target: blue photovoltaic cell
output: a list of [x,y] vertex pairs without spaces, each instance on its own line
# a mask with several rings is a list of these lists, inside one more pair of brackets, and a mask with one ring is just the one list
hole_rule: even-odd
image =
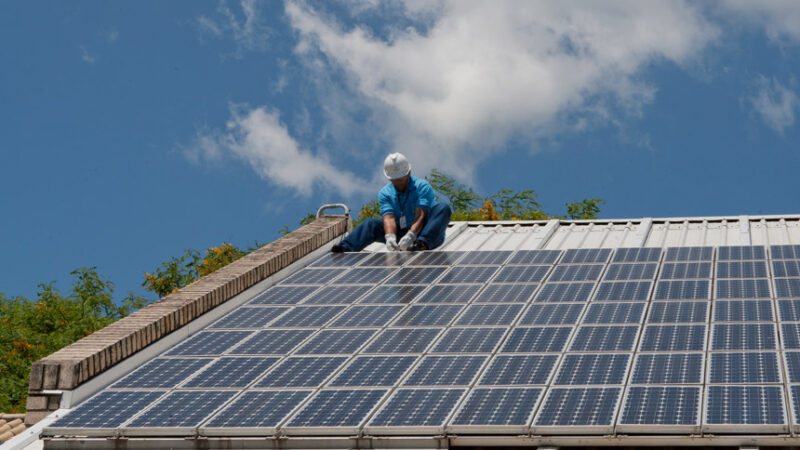
[[368,285],[348,286],[326,286],[321,288],[302,302],[304,305],[311,304],[321,305],[326,304],[352,304],[357,300],[372,287]]
[[712,332],[712,350],[742,350],[765,349],[773,349],[777,348],[774,325],[772,324],[714,324]]
[[239,391],[202,391],[195,390],[191,391],[173,391],[152,407],[144,412],[126,426],[131,428],[144,427],[196,427],[216,410],[234,397]]
[[647,303],[596,303],[590,304],[586,313],[583,319],[583,323],[604,324],[640,323]]
[[265,326],[289,309],[288,307],[239,307],[209,326],[208,328],[260,328]]
[[343,371],[328,385],[333,387],[344,386],[394,386],[418,358],[415,356],[361,356],[356,358],[342,370]]
[[257,378],[264,374],[270,366],[277,362],[279,358],[273,357],[225,357],[217,360],[184,384],[184,387],[216,388],[244,388]]
[[787,298],[800,297],[800,278],[775,278],[776,293],[776,297],[781,298]]
[[275,388],[288,387],[294,388],[311,387],[316,387],[320,385],[328,378],[343,364],[347,361],[347,357],[339,356],[341,357],[289,357],[275,367],[263,378],[256,383],[255,387]]
[[657,263],[631,264],[626,264],[619,263],[609,265],[607,270],[603,278],[605,280],[617,281],[636,280],[652,280],[655,276],[658,265]]
[[397,270],[393,268],[377,267],[358,267],[350,270],[333,282],[334,285],[349,284],[361,284],[374,285],[378,284]]
[[502,265],[508,258],[511,255],[512,251],[473,251],[467,253],[465,257],[458,262],[461,265],[478,265],[482,264],[491,265]]
[[342,354],[353,353],[359,348],[375,334],[375,330],[349,330],[323,330],[312,338],[295,353],[300,354]]
[[487,425],[492,426],[527,425],[536,404],[543,391],[541,388],[475,388],[471,392],[458,414],[453,418],[452,425]]
[[402,305],[368,305],[366,306],[355,306],[350,308],[329,325],[331,327],[381,327],[386,325],[405,307]]
[[601,282],[595,294],[595,301],[635,301],[640,300],[645,301],[649,299],[652,282],[648,281],[605,281]]
[[657,247],[635,247],[631,248],[617,248],[612,262],[655,262],[659,261],[661,254],[661,248]]
[[751,260],[766,259],[766,254],[765,247],[761,246],[719,246],[717,254],[717,258],[719,261],[732,260]]
[[713,251],[713,247],[672,247],[667,249],[664,261],[708,261],[712,259]]
[[721,322],[758,321],[773,321],[772,304],[771,300],[737,300],[723,301],[721,300],[714,302],[714,322]]
[[394,394],[370,422],[368,426],[442,426],[467,389],[399,389]]
[[463,305],[412,305],[402,313],[395,321],[392,325],[399,326],[443,326],[448,324],[456,317],[463,307]]
[[251,304],[269,304],[273,305],[292,304],[298,303],[313,292],[320,288],[317,286],[274,286],[256,297],[248,303]]
[[800,352],[784,352],[785,362],[786,360],[787,375],[790,383],[796,383],[800,382]]
[[607,262],[612,250],[605,248],[603,249],[572,249],[566,250],[563,257],[560,262],[562,264],[595,263],[603,263]]
[[464,312],[457,320],[456,325],[510,325],[519,314],[524,305],[518,303],[516,304],[477,304],[468,306]]
[[650,310],[647,322],[651,323],[700,322],[707,322],[708,310],[710,302],[702,301],[671,301],[669,302],[653,302],[650,306]]
[[611,425],[614,419],[622,388],[614,387],[607,388],[551,388],[534,422],[535,426],[574,426]]
[[306,404],[304,408],[294,415],[287,424],[288,427],[356,427],[363,421],[385,395],[388,391],[384,389],[375,389],[371,390],[321,390]]
[[501,352],[508,353],[528,353],[559,352],[563,351],[573,327],[520,327],[512,330],[507,339],[502,347]]
[[510,259],[507,264],[554,264],[561,254],[561,250],[519,250]]
[[542,385],[546,384],[558,360],[558,355],[496,355],[492,360],[479,381],[478,385]]
[[443,267],[405,267],[394,273],[390,278],[385,281],[386,284],[430,284],[444,272],[447,269]]
[[604,265],[600,264],[585,264],[583,265],[562,265],[556,266],[554,270],[547,280],[553,282],[560,281],[594,281],[598,280],[603,269]]
[[309,390],[301,391],[285,391],[247,391],[207,422],[204,427],[235,428],[256,428],[275,427],[313,392]]
[[771,248],[771,257],[774,259],[800,259],[800,245],[772,245]]
[[729,262],[721,261],[717,263],[717,278],[764,278],[768,277],[767,266],[765,261],[731,261]]
[[631,384],[687,384],[702,383],[703,361],[703,353],[661,353],[659,354],[639,354],[636,359]]
[[682,351],[705,350],[706,325],[647,325],[644,330],[644,334],[641,340],[640,347],[640,351]]
[[592,290],[595,285],[595,282],[584,282],[580,283],[546,283],[537,295],[535,301],[538,302],[575,302],[588,301]]
[[308,266],[310,267],[349,267],[354,266],[370,255],[369,253],[350,252],[348,253],[328,253],[319,258],[313,263]]
[[186,356],[191,355],[201,356],[206,355],[219,355],[225,352],[229,349],[242,341],[254,332],[248,331],[201,331],[172,348],[166,355],[182,355]]
[[431,351],[435,353],[492,353],[506,332],[508,328],[449,328]]
[[542,281],[549,270],[551,266],[545,265],[527,265],[523,266],[506,266],[500,269],[492,282],[499,283],[503,282],[508,283],[521,283],[538,282]]
[[289,311],[273,322],[269,327],[318,327],[324,325],[346,308],[346,306],[298,306]]
[[781,260],[777,261],[772,261],[773,273],[773,277],[800,277],[800,260]]
[[317,269],[305,268],[289,276],[280,283],[281,285],[304,284],[325,284],[334,279],[347,270],[343,268],[325,268]]
[[420,252],[416,258],[409,262],[410,266],[422,265],[433,266],[448,266],[456,264],[460,258],[464,256],[467,252],[459,251],[434,251],[432,252]]
[[657,282],[653,300],[705,300],[709,299],[710,289],[710,280],[666,280]]
[[570,347],[570,351],[628,351],[633,350],[638,332],[639,326],[581,326]]
[[778,305],[780,320],[783,321],[800,321],[800,300],[779,300]]
[[421,285],[417,286],[411,285],[383,285],[376,288],[361,299],[360,303],[401,303],[406,304],[412,302],[416,296],[420,294],[427,286]]
[[251,338],[231,350],[230,354],[254,354],[258,355],[269,354],[288,354],[295,347],[311,335],[313,330],[263,330],[258,332]]
[[588,385],[611,384],[624,384],[629,360],[631,354],[566,354],[560,365],[555,379],[552,384],[559,385]]
[[421,296],[416,303],[468,303],[480,289],[483,285],[479,284],[460,284],[458,285],[434,285]]
[[700,395],[700,387],[640,387],[629,387],[619,422],[623,424],[654,425],[699,425]]
[[498,266],[453,266],[443,277],[439,282],[442,283],[483,283],[488,281],[497,270]]
[[144,409],[165,393],[162,391],[104,391],[70,411],[64,416],[52,423],[50,427],[69,428],[116,428]]
[[777,354],[772,352],[764,353],[760,352],[730,353],[710,353],[711,360],[709,378],[709,383],[777,383],[781,381],[779,373],[781,369],[778,363]]
[[363,260],[360,266],[376,266],[380,267],[393,266],[401,266],[418,255],[416,253],[408,252],[376,252]]
[[487,358],[486,356],[425,356],[420,363],[402,384],[406,386],[440,386],[445,385],[449,386],[470,385],[478,373]]
[[207,358],[158,358],[151,361],[136,370],[112,386],[112,388],[171,388],[176,386],[189,376],[208,363],[213,360]]
[[717,280],[716,297],[721,299],[730,298],[746,299],[765,298],[770,298],[769,279],[721,279]]
[[784,348],[789,349],[796,349],[800,348],[800,324],[794,323],[782,323],[781,326],[781,332],[782,344]]
[[705,423],[712,424],[784,424],[786,420],[783,410],[783,397],[782,388],[778,386],[708,386],[707,391],[707,402]]
[[660,276],[661,279],[706,279],[711,278],[711,262],[678,262],[674,263],[664,263],[662,266]]
[[518,325],[548,325],[573,324],[577,322],[583,309],[586,304],[580,303],[564,303],[560,304],[531,304],[519,320]]
[[400,328],[398,329],[387,329],[381,332],[375,339],[363,352],[366,353],[421,353],[425,351],[436,338],[443,329],[441,328],[424,328],[416,329]]
[[536,284],[489,284],[478,296],[474,301],[476,303],[515,303],[513,302],[526,303],[531,299],[538,285]]

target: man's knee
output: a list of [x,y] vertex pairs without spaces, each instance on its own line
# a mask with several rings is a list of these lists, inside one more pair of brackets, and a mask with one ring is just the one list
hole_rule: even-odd
[[449,217],[451,216],[452,212],[451,208],[449,204],[444,202],[440,202],[435,205],[432,209],[432,215],[435,214],[443,215]]

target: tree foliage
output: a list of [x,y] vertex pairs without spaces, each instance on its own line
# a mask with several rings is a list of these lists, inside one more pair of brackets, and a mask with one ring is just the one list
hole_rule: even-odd
[[167,261],[163,263],[152,273],[144,273],[145,280],[142,284],[146,290],[153,292],[160,297],[167,295],[189,284],[200,277],[207,275],[228,264],[244,256],[249,252],[259,247],[257,242],[254,247],[245,251],[238,248],[229,243],[224,243],[217,247],[211,247],[203,253],[190,249],[185,250],[184,254],[178,257],[172,257]]

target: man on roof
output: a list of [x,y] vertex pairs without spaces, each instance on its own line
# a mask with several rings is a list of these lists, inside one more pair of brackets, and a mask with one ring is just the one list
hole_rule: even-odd
[[391,181],[379,191],[378,200],[382,219],[371,218],[364,221],[343,240],[331,248],[332,252],[359,251],[375,241],[384,242],[388,251],[418,251],[436,248],[444,242],[445,231],[450,220],[451,210],[447,203],[437,203],[435,194],[428,181],[411,176],[411,165],[402,153],[392,153],[387,156],[384,162],[384,175]]

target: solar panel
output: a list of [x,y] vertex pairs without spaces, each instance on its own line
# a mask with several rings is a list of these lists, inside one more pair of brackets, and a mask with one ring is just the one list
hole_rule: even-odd
[[276,305],[285,304],[294,304],[298,303],[313,292],[320,288],[317,286],[274,286],[263,293],[258,295],[248,303],[253,304]]
[[570,351],[631,351],[634,347],[639,328],[638,326],[588,326],[584,325],[579,327],[576,335],[570,347]]
[[605,281],[600,283],[594,298],[595,301],[634,301],[641,300],[645,301],[649,299],[652,282],[648,281]]
[[647,325],[644,329],[644,333],[640,343],[640,351],[682,351],[705,350],[706,325]]
[[404,307],[403,305],[368,305],[362,306],[358,305],[350,308],[330,324],[331,327],[382,327],[387,325]]
[[651,303],[647,322],[652,323],[668,323],[679,322],[683,323],[696,322],[706,322],[708,317],[708,310],[711,302],[701,301],[672,301],[668,302],[655,302]]
[[334,387],[346,386],[351,387],[359,386],[363,387],[370,386],[392,386],[396,384],[417,359],[417,356],[360,356],[352,360],[343,370],[340,374],[329,383],[329,386]]
[[337,357],[289,357],[276,366],[265,376],[256,383],[254,387],[273,388],[293,388],[314,387],[319,386],[335,372],[348,358],[343,356]]
[[595,282],[584,282],[580,283],[545,283],[534,301],[539,302],[573,302],[588,301],[592,290],[595,286]]
[[800,245],[774,245],[770,248],[771,254],[772,259],[800,259]]
[[565,433],[579,433],[588,429],[601,428],[605,429],[612,427],[622,389],[618,387],[609,387],[607,388],[551,388],[548,393],[534,420],[534,431],[538,433],[538,427],[555,427],[560,426]]
[[447,330],[431,351],[434,353],[489,353],[493,352],[507,331],[507,328],[452,328]]
[[667,249],[664,261],[704,261],[712,259],[713,251],[713,247],[672,247]]
[[772,304],[771,300],[737,300],[723,301],[721,300],[714,302],[714,322],[721,322],[756,321],[773,321]]
[[512,303],[516,302],[525,303],[531,299],[538,285],[536,284],[489,284],[478,296],[474,301],[476,303]]
[[375,334],[375,330],[346,329],[348,330],[322,330],[295,352],[298,354],[344,354],[353,353],[358,349]]
[[773,275],[775,277],[800,277],[800,260],[780,260],[776,261],[772,261]]
[[308,390],[299,391],[247,391],[219,412],[206,423],[204,428],[267,428],[274,429],[282,420],[299,406],[313,392]]
[[611,253],[611,249],[604,248],[602,249],[570,249],[566,250],[563,257],[559,264],[599,263],[603,263],[607,262]]
[[366,433],[375,434],[392,433],[392,427],[434,427],[442,431],[445,423],[467,389],[398,389],[369,423],[365,429]]
[[484,372],[478,383],[480,385],[545,385],[554,369],[559,355],[495,355],[488,367]]
[[766,261],[733,261],[729,262],[721,261],[717,263],[717,278],[764,278],[768,276]]
[[711,270],[712,266],[710,262],[678,262],[674,263],[663,263],[661,270],[660,277],[662,279],[706,279],[711,278]]
[[541,388],[476,388],[472,390],[452,422],[455,432],[459,427],[465,431],[471,430],[478,426],[518,427],[521,431],[527,426],[543,391]]
[[800,321],[800,300],[780,300],[776,303],[778,304],[779,315],[781,321]]
[[562,265],[556,266],[553,272],[548,279],[548,281],[595,281],[599,279],[604,266],[601,264],[584,264],[580,265]]
[[317,305],[332,304],[349,304],[353,303],[357,300],[372,287],[368,285],[347,286],[337,285],[325,286],[321,288],[302,302],[302,304],[307,305],[313,304]]
[[519,250],[510,259],[507,264],[552,264],[557,261],[562,252],[558,250]]
[[590,304],[586,313],[582,321],[583,323],[600,324],[640,323],[647,303],[596,303]]
[[421,353],[425,351],[436,338],[443,329],[441,328],[428,328],[412,329],[406,328],[392,329],[391,328],[383,331],[377,336],[373,342],[369,344],[363,353]]
[[407,309],[394,321],[393,325],[398,326],[444,326],[450,323],[456,317],[463,307],[462,305],[412,305]]
[[781,383],[780,370],[776,353],[767,352],[726,353],[710,353],[711,360],[709,372],[709,383]]
[[201,331],[172,348],[166,355],[200,356],[205,356],[220,355],[242,341],[254,332],[249,331]]
[[406,267],[400,269],[393,275],[386,280],[386,284],[430,284],[444,272],[447,269],[443,267]]
[[376,288],[361,299],[360,303],[401,303],[406,304],[412,302],[416,296],[420,294],[427,286],[421,285],[417,286],[413,285],[383,285]]
[[230,351],[231,354],[250,355],[287,354],[294,348],[312,334],[312,330],[296,330],[263,330],[254,334],[253,337],[241,343]]
[[765,247],[761,246],[721,246],[718,248],[717,259],[721,261],[728,260],[743,260],[766,259],[766,252]]
[[112,388],[171,388],[176,386],[192,374],[213,360],[206,358],[157,358],[140,367],[124,378],[113,385]]
[[425,356],[417,366],[405,380],[402,384],[405,386],[447,386],[470,385],[477,375],[480,369],[486,360],[487,356]]
[[218,359],[204,369],[184,384],[184,387],[201,388],[242,388],[246,387],[253,381],[265,373],[270,366],[277,362],[279,358],[273,357],[226,357]]
[[331,281],[347,270],[343,268],[306,268],[298,271],[280,282],[281,285],[308,284],[325,284]]
[[656,300],[708,300],[710,297],[710,280],[665,280],[657,283],[653,299]]
[[702,376],[704,364],[702,353],[661,353],[657,354],[639,354],[636,359],[631,382],[633,384],[681,384],[702,383]]
[[367,253],[352,252],[346,253],[333,253],[331,252],[324,255],[308,266],[311,267],[351,267],[356,265],[370,255]]
[[658,265],[657,263],[633,264],[626,264],[619,263],[609,265],[607,270],[603,278],[605,280],[619,281],[636,280],[652,280],[655,276]]
[[626,424],[643,426],[643,430],[650,430],[653,425],[663,426],[667,425],[674,426],[682,425],[690,427],[689,432],[699,425],[699,421],[701,401],[699,387],[688,387],[666,386],[662,387],[650,386],[644,387],[634,386],[629,387],[624,401],[620,418],[618,422],[622,425]]
[[566,354],[560,365],[553,385],[589,385],[612,384],[624,384],[630,358],[630,354]]
[[712,350],[738,350],[773,349],[777,348],[777,341],[774,324],[714,324],[712,330]]
[[[418,255],[413,252],[377,252],[364,259],[360,265],[360,267],[369,266],[377,266],[381,267],[390,266],[402,266]],[[429,252],[432,253],[441,253],[439,252]]]
[[464,256],[467,252],[457,251],[436,251],[432,252],[420,252],[416,258],[409,262],[409,266],[421,265],[434,266],[441,265],[448,266],[456,264],[460,258]]
[[235,329],[238,328],[262,328],[289,309],[288,307],[242,307],[232,311],[224,317],[210,325],[209,328]]
[[530,304],[518,322],[519,325],[550,325],[573,324],[577,322],[584,308],[584,303],[564,303],[560,304]]
[[770,298],[769,279],[718,279],[716,289],[716,298],[725,299],[729,298],[734,299]]
[[775,278],[776,293],[776,297],[781,298],[785,298],[800,297],[800,278]]
[[509,353],[532,353],[559,352],[563,351],[572,330],[572,327],[519,327],[512,330],[502,347],[500,352]]
[[[300,433],[313,432],[312,429],[322,429],[318,433],[348,434],[357,432],[359,425],[368,417],[370,413],[388,391],[384,389],[374,389],[362,390],[322,390],[315,394],[306,405],[290,419],[286,425],[287,432],[295,431]],[[331,428],[338,428],[341,430],[331,430]]]
[[789,382],[794,383],[800,382],[800,352],[784,352],[783,355],[784,355]]
[[506,266],[500,269],[493,281],[497,283],[505,282],[512,283],[521,283],[538,282],[542,281],[548,272],[551,266],[541,265],[526,265],[524,266]]
[[660,258],[662,249],[659,247],[634,247],[632,248],[617,248],[612,262],[657,262]]
[[455,325],[511,325],[519,314],[524,305],[518,304],[477,304],[468,306],[460,317],[456,321]]
[[234,397],[239,392],[228,390],[221,390],[217,391],[209,390],[195,390],[191,391],[173,391],[168,394],[152,407],[146,410],[128,424],[125,428],[193,428],[198,426],[218,409]]
[[468,252],[463,259],[459,260],[459,264],[464,265],[479,265],[483,264],[488,265],[503,265],[512,253],[512,251],[474,251],[472,252]]
[[81,404],[51,424],[50,428],[113,429],[119,427],[140,411],[146,408],[164,394],[164,391],[103,391]]
[[781,337],[783,348],[788,349],[796,349],[800,348],[800,324],[794,323],[782,323],[781,326]]
[[488,281],[494,274],[497,270],[497,266],[454,266],[441,278],[440,283],[483,283]]
[[458,285],[434,285],[423,294],[417,301],[417,303],[468,303],[483,286],[479,284],[460,284]]
[[298,306],[287,312],[271,324],[270,327],[319,327],[329,322],[346,308],[345,306],[329,306]]
[[333,282],[333,284],[360,284],[373,285],[378,284],[390,275],[397,269],[381,267],[357,267],[348,271],[342,276]]
[[783,394],[781,386],[718,386],[712,385],[707,388],[707,401],[705,420],[707,430],[726,429],[722,427],[713,427],[713,425],[736,425],[738,430],[744,431],[749,429],[741,425],[778,425],[783,426],[786,422],[783,405]]

